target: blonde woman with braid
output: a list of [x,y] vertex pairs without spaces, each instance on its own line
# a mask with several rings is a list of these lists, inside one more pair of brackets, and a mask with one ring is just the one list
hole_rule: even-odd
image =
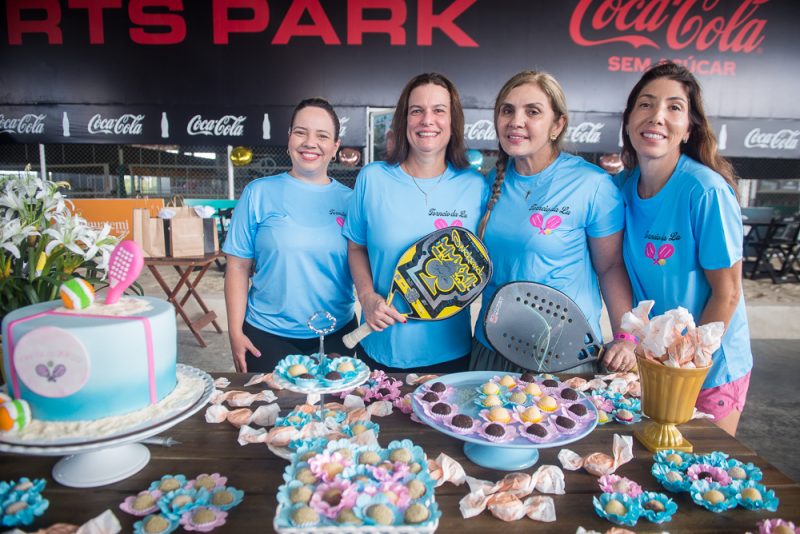
[[[568,121],[565,97],[557,81],[545,72],[525,71],[514,75],[502,88],[496,100],[494,111],[495,126],[499,141],[499,157],[496,168],[489,176],[493,183],[491,196],[478,229],[488,249],[494,265],[494,276],[485,290],[471,355],[470,370],[520,370],[491,349],[482,328],[487,305],[497,288],[511,281],[531,281],[547,285],[563,292],[577,303],[600,339],[601,291],[606,303],[614,332],[618,332],[622,314],[631,308],[632,300],[631,288],[622,257],[624,214],[621,196],[610,177],[598,167],[561,150],[561,143]],[[602,363],[610,370],[626,371],[634,367],[633,343],[623,333],[606,347]]]

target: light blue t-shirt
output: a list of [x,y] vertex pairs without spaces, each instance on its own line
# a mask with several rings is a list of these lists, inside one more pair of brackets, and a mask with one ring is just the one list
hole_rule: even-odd
[[317,336],[307,325],[308,320],[316,311],[328,311],[336,320],[337,331],[353,318],[355,296],[347,259],[347,240],[341,235],[352,190],[334,180],[322,186],[305,183],[286,173],[274,176],[259,178],[246,186],[234,211],[223,250],[227,254],[253,260],[255,271],[249,293],[245,321],[262,330],[283,337],[306,339]]
[[[588,239],[605,237],[624,229],[624,214],[621,196],[611,179],[603,170],[580,157],[562,152],[554,162],[537,174],[526,177],[517,173],[513,158],[509,161],[499,199],[490,216],[484,238],[494,269],[493,278],[484,290],[481,310],[474,336],[488,348],[492,348],[485,337],[483,323],[487,307],[498,288],[508,282],[529,281],[546,285],[562,292],[574,300],[595,332],[598,341],[602,341],[599,321],[602,307],[597,275],[592,265]],[[495,177],[494,171],[487,178],[491,184]]]
[[[634,169],[621,185],[626,211],[626,229],[624,241],[624,258],[631,281],[635,303],[644,300],[655,300],[652,316],[680,306],[687,308],[698,322],[711,294],[711,288],[703,271],[729,268],[742,258],[743,232],[740,208],[732,189],[718,173],[683,154],[672,176],[654,197],[643,199],[638,195],[639,169]],[[752,367],[748,324],[742,295],[724,336],[720,349],[713,354],[713,365],[703,387],[710,388],[734,381],[748,373]]]
[[[367,247],[375,291],[384,297],[388,296],[395,267],[402,253],[417,240],[440,228],[456,225],[475,232],[488,192],[483,176],[470,169],[459,170],[449,166],[441,178],[415,180],[398,166],[377,161],[364,167],[358,175],[343,234],[355,243]],[[433,365],[465,356],[470,352],[471,328],[469,310],[463,310],[451,318],[438,321],[408,321],[371,334],[360,343],[371,358],[387,366],[405,368]],[[402,313],[409,310],[399,293],[391,303]]]

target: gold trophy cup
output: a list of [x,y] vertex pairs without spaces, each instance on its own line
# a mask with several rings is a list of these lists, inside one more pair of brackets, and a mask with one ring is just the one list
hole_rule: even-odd
[[652,420],[642,429],[634,432],[635,437],[649,450],[653,452],[669,449],[673,449],[686,452],[693,452],[693,445],[685,439],[676,426],[690,420],[693,414],[693,409],[703,383],[710,369],[710,366],[702,368],[679,368],[669,367],[642,356],[637,355],[639,373],[642,391],[642,411]]

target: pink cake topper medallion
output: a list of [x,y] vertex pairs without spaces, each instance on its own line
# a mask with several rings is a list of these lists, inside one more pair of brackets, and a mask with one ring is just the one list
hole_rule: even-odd
[[50,398],[59,398],[69,396],[80,390],[87,381],[90,373],[90,361],[88,353],[80,340],[66,330],[50,326],[44,326],[32,330],[20,338],[14,350],[14,364],[16,372],[20,379],[33,393]]

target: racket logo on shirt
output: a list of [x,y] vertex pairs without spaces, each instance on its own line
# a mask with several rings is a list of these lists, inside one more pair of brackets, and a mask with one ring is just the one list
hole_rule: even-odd
[[551,215],[545,222],[543,215],[537,212],[530,217],[530,224],[534,227],[539,229],[539,234],[549,235],[555,229],[561,225],[562,221],[561,217],[557,215]]
[[645,249],[645,253],[646,257],[652,259],[654,264],[661,265],[661,266],[665,265],[667,259],[673,255],[674,251],[673,245],[669,244],[662,244],[657,251],[655,245],[651,242],[647,242]]
[[440,218],[434,222],[434,226],[439,230],[446,228],[450,226],[457,227],[462,227],[463,225],[462,221],[459,219],[454,220],[450,225],[445,220]]
[[338,216],[335,218],[337,224],[342,228],[345,222],[345,221],[344,217]]

